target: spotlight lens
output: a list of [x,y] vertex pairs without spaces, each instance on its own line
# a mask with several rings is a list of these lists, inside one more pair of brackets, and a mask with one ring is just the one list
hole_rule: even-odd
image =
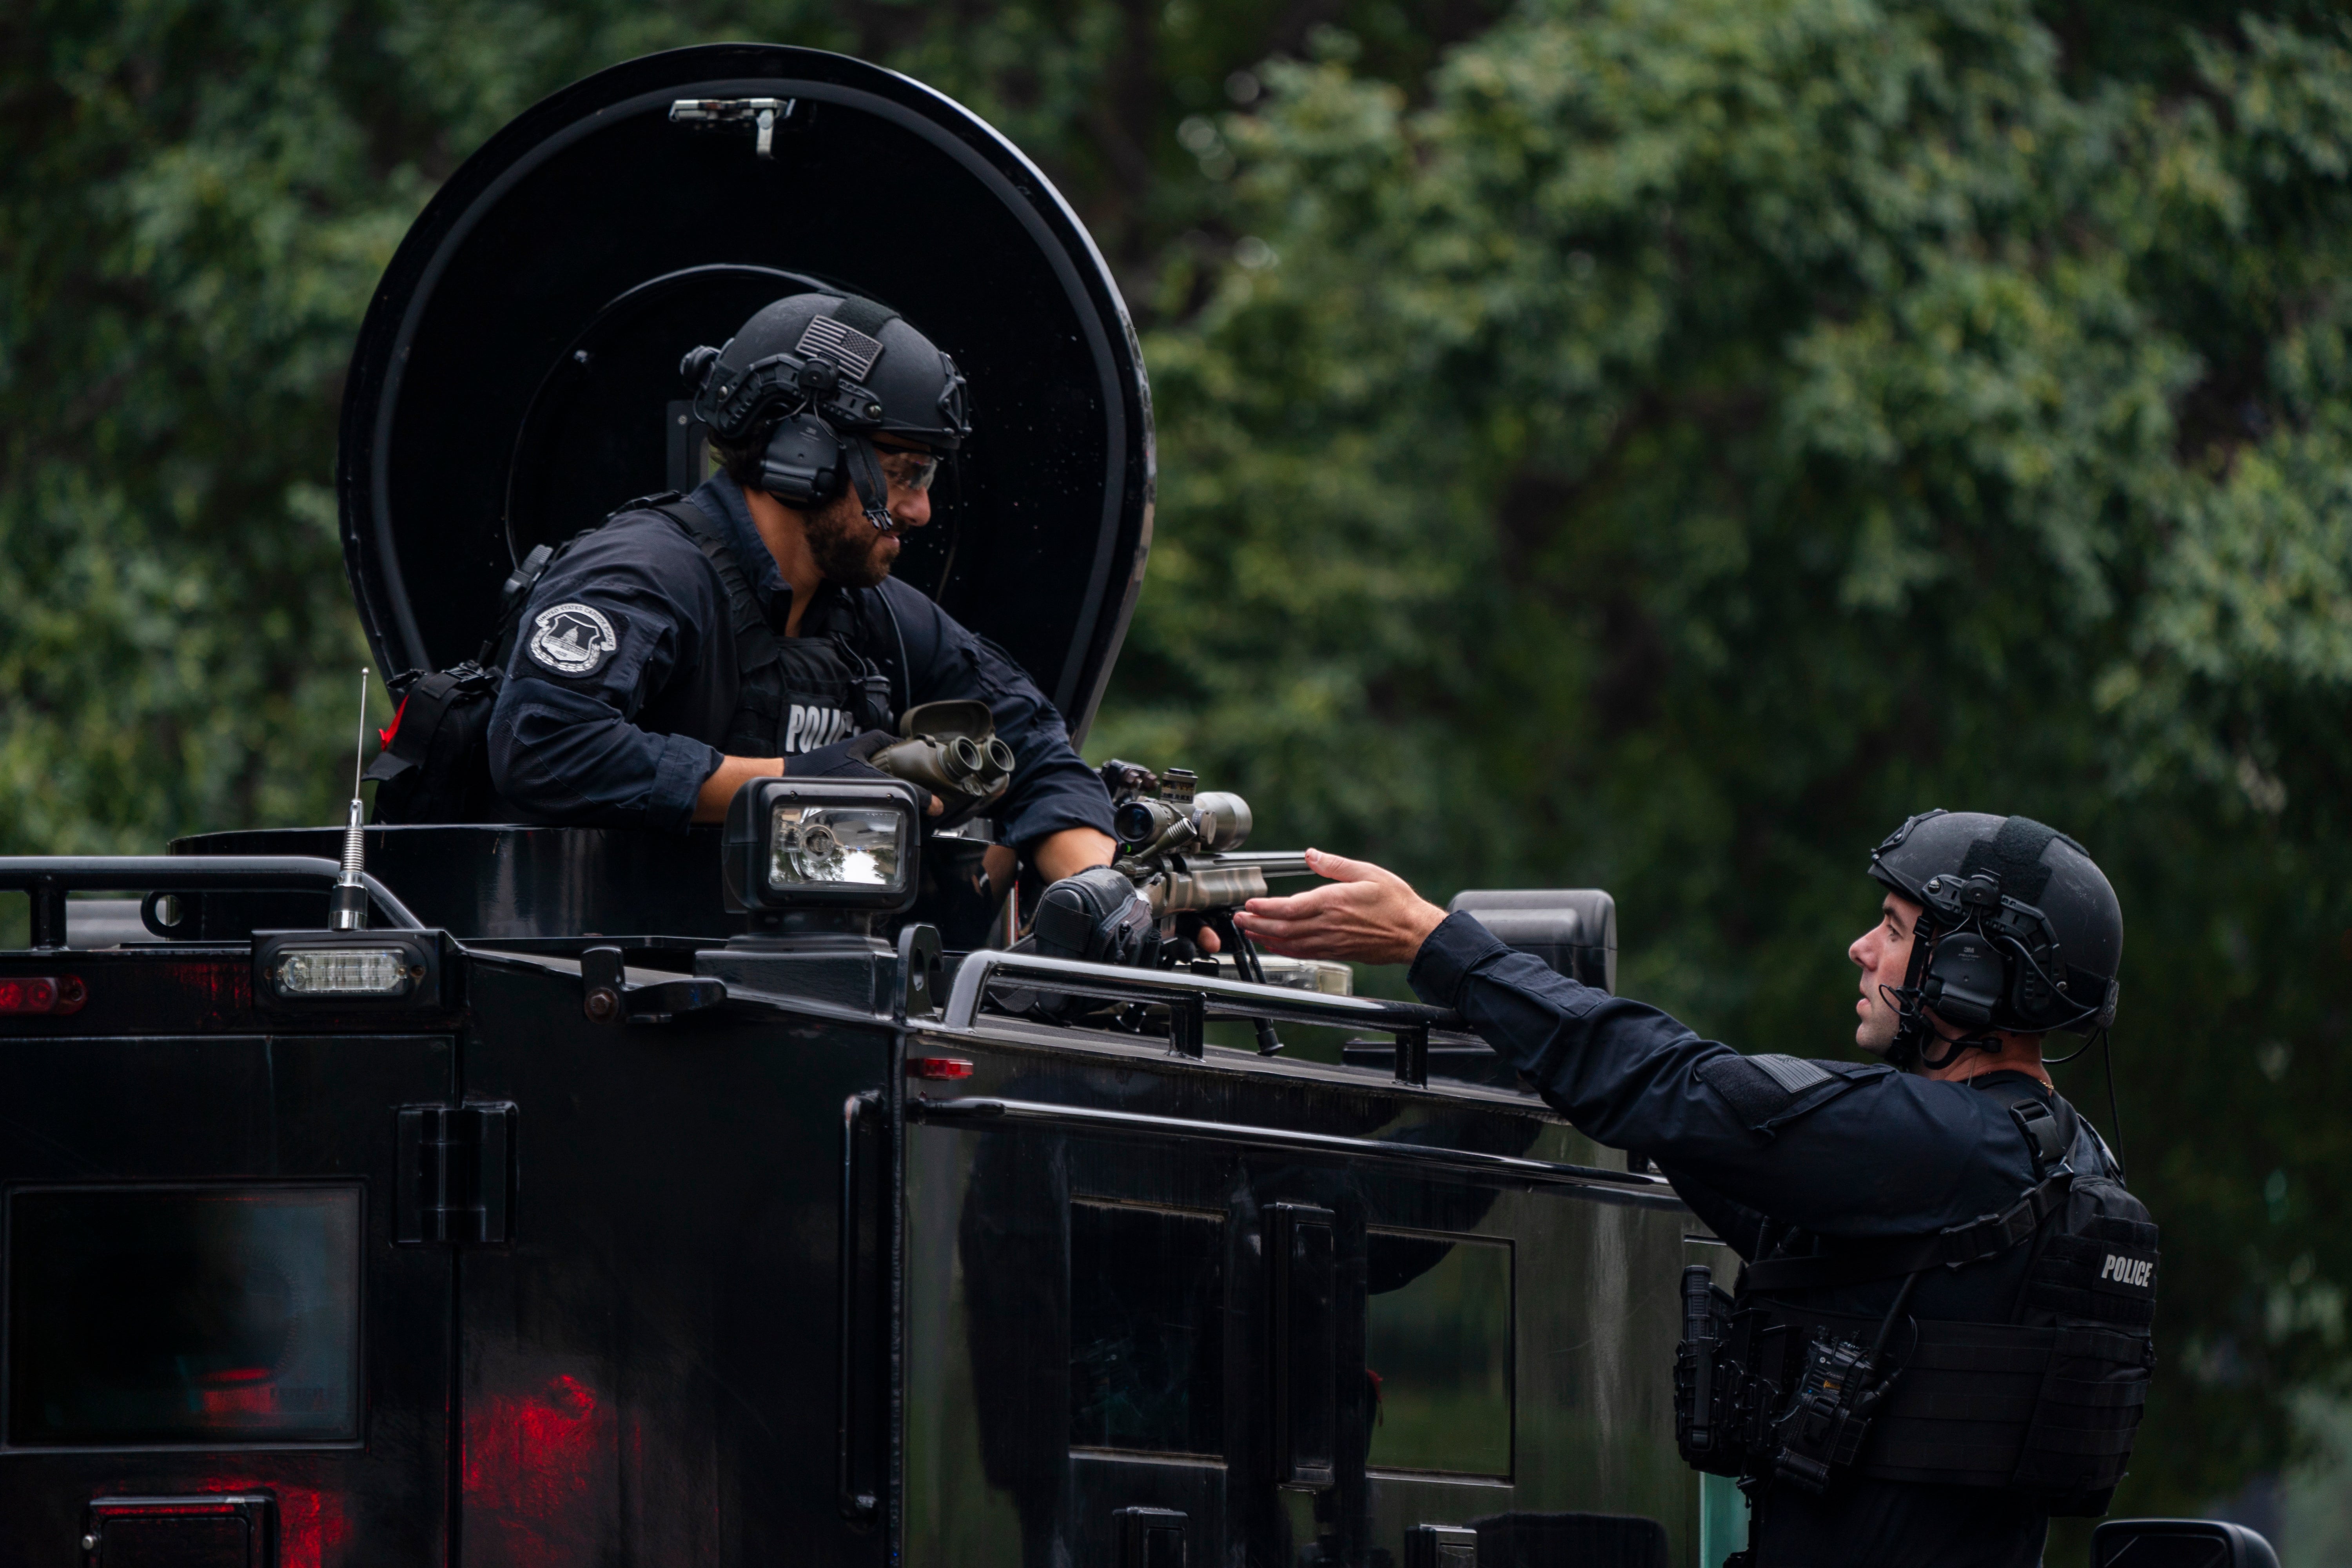
[[772,812],[768,883],[778,891],[814,884],[896,887],[899,884],[907,820],[906,813],[887,807],[779,805]]

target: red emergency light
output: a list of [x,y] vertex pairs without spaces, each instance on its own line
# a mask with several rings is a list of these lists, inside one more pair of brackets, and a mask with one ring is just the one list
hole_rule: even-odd
[[0,1015],[62,1016],[78,1011],[87,1000],[87,989],[78,975],[57,976],[0,976]]

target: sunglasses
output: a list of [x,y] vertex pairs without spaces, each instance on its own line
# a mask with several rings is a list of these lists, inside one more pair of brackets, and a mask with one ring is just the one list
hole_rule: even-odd
[[940,458],[908,451],[877,448],[879,467],[891,487],[917,493],[928,492],[940,468]]

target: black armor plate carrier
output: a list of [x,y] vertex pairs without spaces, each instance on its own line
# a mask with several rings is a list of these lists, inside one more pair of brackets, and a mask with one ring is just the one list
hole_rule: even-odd
[[1744,1269],[1736,1297],[1713,1288],[1676,1355],[1676,1437],[1687,1462],[1703,1470],[1759,1481],[1791,1475],[1786,1454],[1801,1421],[1806,1368],[1871,1343],[1883,1325],[1873,1317],[1811,1310],[1794,1300],[1811,1290],[1979,1263],[2021,1244],[2035,1249],[2009,1323],[1904,1319],[1894,1323],[1862,1415],[1867,1426],[1845,1473],[1894,1481],[2005,1489],[2040,1499],[2053,1515],[2101,1516],[2124,1472],[2152,1373],[2158,1229],[2095,1131],[2061,1100],[2051,1109],[2021,1087],[1986,1087],[2007,1101],[2035,1153],[2040,1181],[2006,1211],[1925,1237],[1843,1247],[1820,1237],[1822,1251],[1794,1256],[1786,1243]]
[[[686,531],[714,567],[727,595],[738,662],[738,697],[720,750],[729,755],[762,757],[814,749],[813,744],[787,745],[788,715],[793,700],[853,714],[858,730],[889,729],[894,721],[888,679],[836,637],[786,637],[761,609],[740,563],[715,523],[696,505],[672,492],[629,503],[615,517],[638,510],[657,510]],[[788,595],[774,609],[779,618],[790,609]],[[847,737],[831,734],[815,742],[819,745]]]

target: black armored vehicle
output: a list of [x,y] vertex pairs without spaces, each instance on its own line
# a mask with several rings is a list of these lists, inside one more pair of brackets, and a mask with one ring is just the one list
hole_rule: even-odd
[[[30,895],[30,948],[0,954],[0,1561],[118,1568],[657,1564],[1513,1565],[1713,1563],[1727,1546],[1675,1450],[1669,1381],[1691,1220],[1664,1182],[1580,1136],[1432,1009],[1352,994],[1336,965],[1109,967],[1011,950],[1019,911],[971,905],[985,821],[929,832],[896,786],[782,779],[750,784],[730,824],[675,836],[472,822],[207,834],[150,858],[0,860],[0,886]],[[647,491],[692,489],[708,460],[675,366],[771,299],[812,286],[859,292],[927,324],[968,374],[975,430],[898,573],[1013,655],[1083,735],[1120,643],[1149,552],[1154,458],[1145,373],[1118,293],[1086,232],[1035,166],[971,113],[902,76],[814,51],[724,45],[630,61],[540,103],[467,162],[421,216],[375,295],[348,381],[340,489],[351,582],[380,668],[439,671],[476,653],[517,563]],[[1613,971],[1613,915],[1603,894],[1485,895],[1483,919],[1596,984]],[[1135,787],[1181,816],[1190,797],[1169,774]]]

